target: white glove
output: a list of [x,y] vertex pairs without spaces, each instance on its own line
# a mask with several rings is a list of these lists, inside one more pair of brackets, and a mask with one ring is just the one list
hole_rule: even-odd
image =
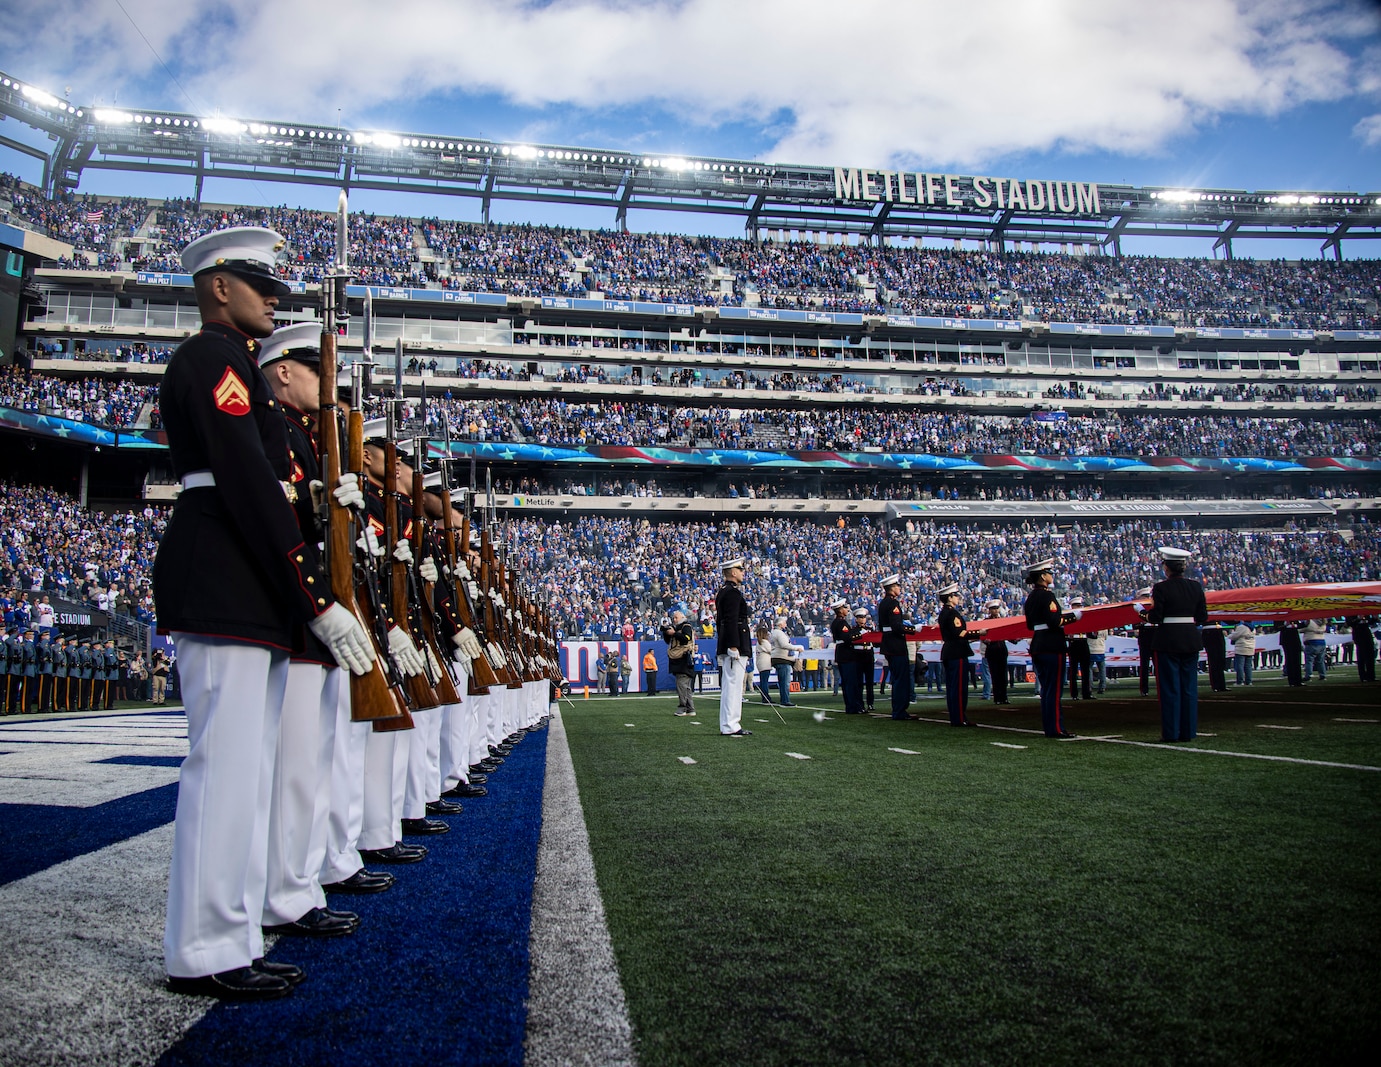
[[340,478],[337,486],[333,491],[333,495],[338,505],[347,508],[353,507],[363,510],[366,506],[364,496],[360,488],[358,475],[351,473],[343,473]]
[[735,662],[739,660],[741,655],[739,650],[736,648],[731,648],[728,653],[728,656],[730,660]]
[[458,633],[453,636],[452,640],[457,648],[467,659],[472,660],[483,655],[483,647],[474,631],[468,627],[464,627]]
[[1073,621],[1077,621],[1081,619],[1083,614],[1083,609],[1071,609],[1070,614]]
[[408,677],[416,676],[422,674],[425,668],[425,661],[407,633],[395,625],[389,628],[388,633],[389,652],[394,665],[398,672]]
[[429,644],[422,646],[426,656],[426,662],[430,670],[430,677],[440,680],[443,674],[443,670]]
[[496,643],[491,643],[486,646],[486,651],[491,661],[492,665],[499,669],[505,669],[507,665],[507,659],[501,647]]
[[465,562],[462,559],[457,561],[456,573],[467,582],[473,582],[473,578]]
[[363,530],[361,537],[357,539],[356,545],[370,556],[376,558],[383,556],[384,552],[372,527],[367,524]]
[[478,583],[468,578],[468,572],[466,573],[467,584],[470,595],[471,602],[474,603],[478,601],[480,594]]
[[1149,608],[1144,604],[1140,602],[1133,602],[1132,606],[1138,615],[1145,615]]
[[413,562],[413,557],[410,545],[407,539],[400,539],[394,547],[392,555],[395,560],[402,563],[409,564]]
[[429,556],[423,558],[418,567],[418,573],[423,580],[429,583],[436,583],[439,579],[439,573],[433,558]]
[[309,482],[308,488],[313,509],[315,511],[319,511],[323,505],[324,499],[324,485],[320,480],[314,479]]
[[340,604],[336,602],[309,623],[309,627],[315,636],[327,646],[340,667],[360,676],[368,673],[375,658],[375,651],[367,633],[354,614]]

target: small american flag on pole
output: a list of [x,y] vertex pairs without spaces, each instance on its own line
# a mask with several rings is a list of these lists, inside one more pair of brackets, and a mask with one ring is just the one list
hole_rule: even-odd
[[103,221],[104,215],[103,209],[95,209],[86,211],[86,221],[91,224],[97,224]]

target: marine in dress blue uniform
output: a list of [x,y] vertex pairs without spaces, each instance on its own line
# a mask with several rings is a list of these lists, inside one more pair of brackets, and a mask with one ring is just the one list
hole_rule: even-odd
[[864,712],[861,679],[853,644],[860,631],[849,614],[847,600],[838,597],[829,605],[836,613],[830,624],[831,635],[833,640],[835,669],[840,682],[846,714],[860,714]]
[[[1006,640],[988,638],[983,641],[982,653],[988,669],[992,687],[993,703],[1000,706],[1009,704],[1008,695],[1008,649]],[[984,604],[989,619],[1001,618],[1004,606],[1001,600],[991,599]]]
[[244,227],[214,232],[187,245],[181,260],[193,278],[204,326],[171,357],[159,394],[172,465],[183,486],[154,561],[153,585],[160,630],[173,635],[188,723],[189,753],[181,766],[164,944],[170,990],[250,1001],[285,995],[302,975],[295,967],[264,963],[261,921],[266,878],[269,802],[289,653],[302,648],[304,623],[326,644],[337,661],[363,672],[373,660],[373,648],[352,613],[334,602],[314,544],[303,538],[292,504],[287,435],[283,414],[256,362],[261,338],[271,335],[277,300],[288,291],[274,273],[275,255],[285,242],[271,230]]
[[1205,592],[1201,584],[1184,576],[1186,564],[1192,553],[1187,550],[1164,546],[1158,549],[1166,577],[1152,587],[1152,603],[1146,618],[1156,624],[1155,670],[1162,723],[1162,741],[1172,742],[1193,740],[1197,735],[1199,653],[1203,646],[1200,629],[1208,620]]
[[1063,625],[1064,613],[1058,600],[1052,591],[1054,559],[1046,558],[1028,566],[1026,570],[1027,583],[1033,586],[1025,601],[1023,612],[1027,627],[1033,634],[1030,643],[1032,662],[1040,687],[1042,727],[1045,736],[1053,738],[1071,738],[1076,735],[1066,729],[1062,713],[1062,697],[1066,647]]
[[957,583],[949,583],[937,593],[942,606],[937,619],[942,641],[940,656],[946,680],[946,700],[950,724],[957,727],[974,725],[967,717],[968,686],[967,681],[967,664],[974,652],[968,639],[966,621],[958,611],[961,594]]
[[740,587],[746,563],[741,557],[723,561],[720,567],[725,582],[715,597],[717,654],[721,678],[720,733],[727,736],[747,736],[752,733],[741,726],[741,715],[745,678],[753,653],[749,611]]
[[885,594],[878,604],[878,624],[881,632],[880,651],[888,664],[888,674],[892,683],[891,710],[893,719],[911,719],[908,709],[914,698],[914,688],[907,637],[908,621],[899,599],[902,590],[900,574],[894,573],[882,579],[880,584]]

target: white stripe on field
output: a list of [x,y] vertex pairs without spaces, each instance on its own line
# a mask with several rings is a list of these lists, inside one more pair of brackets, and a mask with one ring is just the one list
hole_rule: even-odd
[[698,761],[688,756],[677,757],[679,761],[686,765],[695,765]]
[[1334,718],[1334,722],[1361,723],[1366,723],[1373,724],[1381,722],[1381,720],[1373,719],[1345,718]]
[[524,1063],[533,1067],[553,1067],[570,1064],[595,1064],[630,1067],[636,1063],[626,1002],[610,940],[564,725],[558,710],[550,718],[541,828],[531,911],[529,993]]
[[1028,746],[999,742],[990,742],[990,744],[996,747],[1000,747],[1006,749],[1021,750],[1025,750]]
[[1304,728],[1300,726],[1279,725],[1273,724],[1258,724],[1256,728],[1282,730],[1301,730]]
[[808,760],[812,758],[808,755],[795,752],[786,752],[785,755],[798,760]]
[[920,754],[919,752],[902,748],[890,747],[887,749],[889,751],[901,754],[913,755]]
[[1128,745],[1151,748],[1159,750],[1207,754],[1231,757],[1298,764],[1375,772],[1381,772],[1381,767],[1315,760],[1293,757],[1194,748],[1161,743],[1145,742],[1108,738],[1103,743]]

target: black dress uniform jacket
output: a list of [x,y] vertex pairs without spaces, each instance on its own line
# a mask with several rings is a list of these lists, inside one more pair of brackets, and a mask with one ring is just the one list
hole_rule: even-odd
[[938,626],[942,637],[941,660],[967,659],[972,656],[972,647],[963,632],[967,623],[952,606],[946,605],[941,610],[938,617]]
[[881,638],[879,650],[885,657],[908,655],[905,621],[900,603],[895,597],[885,596],[879,603],[877,608]]
[[[288,443],[289,475],[288,480],[296,490],[296,499],[293,504],[303,539],[310,545],[315,546],[324,541],[324,532],[321,528],[311,497],[310,482],[321,480],[317,441],[313,434],[311,416],[289,405],[280,405],[286,425]],[[336,660],[329,650],[305,625],[301,625],[298,640],[302,650],[292,656],[295,661],[314,663],[329,667],[337,667]]]
[[[1066,641],[1063,628],[1062,613],[1058,600],[1048,588],[1033,587],[1024,604],[1024,615],[1027,628],[1033,630],[1033,636],[1030,642],[1030,654],[1035,655],[1060,655],[1066,651]],[[1036,631],[1035,626],[1045,624],[1045,629]]]
[[[1148,621],[1157,624],[1155,649],[1159,652],[1185,654],[1196,653],[1204,647],[1199,628],[1208,621],[1205,593],[1200,583],[1180,575],[1173,575],[1156,584],[1152,590],[1152,605],[1147,614]],[[1194,619],[1187,623],[1171,623],[1164,620],[1177,617]]]
[[746,602],[739,588],[731,583],[726,583],[716,595],[716,615],[717,655],[725,655],[732,647],[737,649],[745,656],[752,656],[752,643],[750,633],[750,617]]
[[209,469],[217,484],[181,492],[154,562],[153,585],[160,631],[221,637],[290,650],[294,649],[303,624],[325,611],[333,601],[314,543],[306,543],[282,483],[290,477],[286,422],[256,362],[260,342],[223,323],[211,322],[174,352],[160,389],[160,406],[176,477]]
[[837,617],[830,622],[830,629],[834,642],[835,654],[834,658],[836,665],[857,662],[852,642],[859,632],[851,620]]

